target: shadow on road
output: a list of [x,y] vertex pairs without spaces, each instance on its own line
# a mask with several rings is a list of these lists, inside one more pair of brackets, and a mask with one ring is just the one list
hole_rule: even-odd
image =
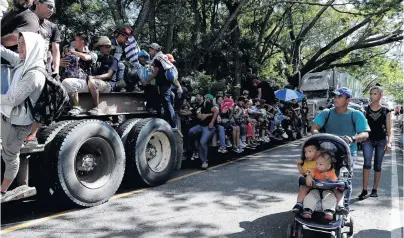
[[399,228],[398,228],[392,231],[380,230],[374,229],[362,230],[353,236],[355,238],[399,238],[403,237],[403,227]]

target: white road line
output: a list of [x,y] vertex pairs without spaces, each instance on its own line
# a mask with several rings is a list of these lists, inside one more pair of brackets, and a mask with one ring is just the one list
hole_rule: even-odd
[[400,204],[399,183],[398,172],[396,160],[396,149],[395,144],[394,142],[392,146],[391,157],[392,170],[391,187],[391,196],[392,200],[391,221],[390,225],[391,229],[391,238],[403,238],[403,224],[404,218],[403,214],[400,209]]

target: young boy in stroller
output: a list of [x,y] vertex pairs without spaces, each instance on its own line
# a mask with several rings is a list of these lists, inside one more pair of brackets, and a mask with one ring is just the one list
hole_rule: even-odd
[[[299,193],[298,201],[293,210],[296,213],[293,224],[288,225],[287,238],[294,237],[301,238],[303,233],[303,228],[315,231],[326,233],[335,232],[337,238],[344,237],[346,234],[342,234],[342,228],[349,223],[350,230],[347,234],[350,237],[353,233],[353,224],[351,220],[345,224],[342,215],[346,214],[346,210],[338,210],[342,203],[343,199],[343,192],[347,187],[347,181],[351,165],[349,145],[342,138],[329,134],[319,134],[311,137],[304,143],[303,148],[302,157],[303,163],[298,163],[299,172],[305,172],[306,176],[299,179],[299,183],[302,187]],[[309,166],[313,167],[313,157],[318,157],[315,159],[316,163],[315,168],[306,169]],[[305,165],[306,171],[302,171],[301,164]],[[299,200],[304,198],[304,202],[299,204]],[[302,196],[301,192],[306,193]]]

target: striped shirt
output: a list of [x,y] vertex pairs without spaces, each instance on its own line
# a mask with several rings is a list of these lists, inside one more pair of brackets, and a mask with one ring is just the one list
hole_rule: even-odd
[[128,39],[128,43],[124,45],[123,49],[122,46],[117,43],[116,39],[115,38],[112,42],[114,46],[115,44],[116,49],[115,50],[114,57],[119,61],[126,60],[134,66],[136,66],[135,64],[138,60],[138,55],[140,51],[140,48],[137,42],[133,36]]

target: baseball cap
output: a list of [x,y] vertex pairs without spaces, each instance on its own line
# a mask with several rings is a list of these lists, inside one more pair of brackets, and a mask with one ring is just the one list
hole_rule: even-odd
[[214,100],[214,99],[213,95],[209,94],[207,94],[203,97],[206,99]]
[[168,58],[168,59],[171,63],[175,63],[176,62],[172,54],[166,54]]
[[132,28],[128,27],[119,27],[121,28],[117,28],[115,31],[115,33],[118,33],[124,36],[129,37],[133,34],[133,32]]
[[348,98],[352,98],[352,91],[349,89],[345,87],[344,87],[337,89],[334,91],[333,92],[334,95],[339,95],[337,96],[344,95]]
[[156,49],[154,50],[160,51],[161,50],[161,46],[160,45],[156,43],[153,43],[149,45],[149,48]]
[[41,0],[38,2],[52,6],[54,9],[55,7],[55,1],[53,0]]

